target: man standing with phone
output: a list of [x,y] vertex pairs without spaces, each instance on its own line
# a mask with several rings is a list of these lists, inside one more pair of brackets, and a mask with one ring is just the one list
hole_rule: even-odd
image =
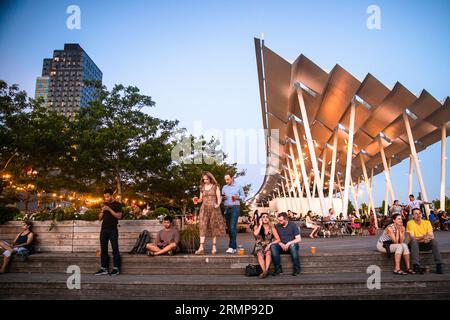
[[99,219],[102,223],[100,235],[101,255],[101,267],[99,271],[94,274],[97,275],[107,275],[108,273],[109,262],[108,249],[108,244],[110,241],[113,253],[113,262],[114,268],[110,275],[115,276],[119,275],[120,259],[119,245],[118,242],[119,237],[117,225],[118,225],[118,220],[122,218],[122,206],[118,201],[114,201],[112,197],[113,193],[112,189],[106,189],[103,196],[105,201],[102,207],[99,215]]
[[229,242],[229,247],[226,252],[231,254],[236,253],[237,245],[236,241],[237,233],[237,225],[240,209],[240,201],[242,201],[246,198],[242,187],[236,184],[230,173],[224,176],[226,184],[222,187],[222,191],[223,201],[225,209],[225,216],[229,234],[230,241]]

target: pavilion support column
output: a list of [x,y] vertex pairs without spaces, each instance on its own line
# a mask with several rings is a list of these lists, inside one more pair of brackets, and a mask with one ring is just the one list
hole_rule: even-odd
[[[325,180],[326,162],[327,158],[326,154],[326,146],[324,149],[324,153],[322,157],[321,180],[322,186],[326,185],[325,184]],[[326,199],[325,200],[325,206],[327,206]]]
[[344,213],[344,217],[347,217],[348,206],[350,179],[351,181],[351,172],[353,152],[354,129],[355,119],[356,103],[354,98],[350,107],[350,118],[349,131],[348,136],[349,134],[347,149],[346,170],[344,184],[344,207],[343,209]]
[[298,132],[297,124],[294,120],[293,123],[293,131],[294,133],[298,156],[300,162],[300,166],[302,175],[303,182],[306,192],[307,199],[308,205],[309,206],[308,210],[312,210],[312,206],[311,195],[310,186],[306,170],[306,167],[304,161],[303,152],[302,152],[300,140]]
[[350,184],[351,182],[350,189],[351,190],[354,202],[355,209],[358,214],[359,212],[359,205],[357,195],[355,191],[354,186],[352,179],[351,178]]
[[323,186],[320,180],[320,175],[318,167],[315,149],[312,137],[307,113],[306,108],[303,97],[302,89],[297,87],[297,95],[301,113],[305,132],[307,142],[314,174],[314,178],[317,185],[321,209],[324,216],[327,210],[325,205],[325,201],[323,191]]
[[413,160],[411,156],[410,157],[409,167],[408,184],[408,195],[412,194],[413,190],[412,186],[413,180]]
[[440,209],[445,211],[445,193],[446,185],[445,176],[446,154],[446,125],[444,124],[442,128],[441,135],[441,165],[440,196]]
[[385,195],[384,202],[384,206],[383,211],[384,209],[384,215],[387,215],[388,213],[388,209],[389,193],[389,189],[386,181]]
[[[283,201],[286,207],[288,207],[288,199],[286,195],[286,191],[285,186],[283,182],[284,181],[281,181],[280,184],[282,189],[283,195],[283,200],[285,201]],[[282,180],[284,179],[280,179]]]
[[329,186],[329,198],[330,206],[334,208],[333,203],[333,195],[335,180],[335,174],[336,164],[337,152],[338,134],[337,129],[334,133],[333,138],[333,144],[331,168]]
[[342,187],[340,179],[338,174],[336,174],[336,179],[338,183],[338,187],[340,194],[340,196],[342,204],[342,214],[343,212],[344,204],[344,200]]
[[[370,212],[372,209],[375,217],[375,223],[377,229],[378,225],[376,217],[375,208],[373,199],[372,188],[372,183],[368,175],[366,166],[363,157],[363,156],[360,152],[360,159],[362,168],[367,191],[368,193],[369,202],[368,209],[368,214],[370,217]],[[373,177],[373,169],[372,171],[372,179]]]
[[386,178],[386,183],[387,181],[386,187],[390,192],[391,197],[394,201],[396,199],[395,196],[392,183],[390,172],[390,169],[387,162],[383,145],[381,139],[383,138],[379,137],[378,141],[381,155],[382,160],[385,174]]
[[291,207],[293,206],[293,202],[291,192],[290,194],[289,180],[287,176],[286,170],[284,170],[284,174],[286,186],[286,188],[288,192],[289,196],[289,201],[288,199],[287,204],[288,204],[290,208]]
[[[296,198],[300,199],[303,197],[301,196],[302,190],[300,183],[299,174],[297,168],[296,160],[294,154],[292,144],[289,144],[290,155],[291,155],[293,163],[293,170],[296,178],[295,180],[298,192],[298,197]],[[297,201],[296,199],[296,202],[300,202],[299,208],[301,213],[303,210],[301,200]]]
[[[408,116],[404,111],[403,113],[403,117],[405,126],[407,133],[412,157],[415,165],[416,173],[421,191],[423,199],[422,200],[426,202],[428,202],[428,198],[424,183],[422,177],[422,175],[418,158],[415,146],[415,142],[413,136]],[[425,207],[427,218],[429,217],[430,211],[429,205],[426,204]]]
[[297,197],[297,192],[296,194],[297,187],[295,183],[295,181],[292,172],[290,163],[288,158],[286,162],[287,162],[289,174],[291,185],[291,187],[294,192],[293,191],[294,196],[294,200],[292,201],[290,210],[296,210],[295,207],[295,200]]
[[[316,198],[316,187],[317,189],[316,179],[314,179],[313,188],[312,194],[313,198]],[[314,174],[312,171],[310,174],[311,179],[310,177],[310,181],[311,181]]]

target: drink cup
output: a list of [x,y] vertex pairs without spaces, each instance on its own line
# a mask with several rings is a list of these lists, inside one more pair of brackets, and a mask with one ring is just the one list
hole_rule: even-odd
[[316,253],[316,247],[311,247],[311,252],[314,256]]

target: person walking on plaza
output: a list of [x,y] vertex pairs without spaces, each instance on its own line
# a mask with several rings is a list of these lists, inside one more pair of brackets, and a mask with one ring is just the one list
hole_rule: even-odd
[[413,220],[408,221],[406,230],[410,237],[410,241],[411,255],[414,271],[417,273],[421,273],[420,262],[420,251],[432,251],[436,265],[436,273],[441,274],[443,273],[441,256],[438,243],[434,237],[433,230],[430,221],[422,219],[422,213],[420,209],[414,207],[413,212]]
[[220,210],[221,199],[220,188],[214,176],[209,172],[204,172],[200,182],[200,198],[194,198],[194,203],[202,203],[200,210],[199,217],[200,245],[198,249],[195,253],[197,255],[204,255],[204,245],[206,236],[212,236],[212,252],[213,256],[217,253],[216,238],[225,234],[225,222]]
[[280,242],[280,239],[277,230],[271,225],[269,216],[267,213],[263,213],[259,221],[259,224],[255,226],[254,230],[254,234],[256,241],[255,248],[255,252],[258,258],[258,262],[263,272],[260,276],[260,278],[266,278],[268,274],[269,269],[271,262],[271,246],[276,244]]
[[[406,275],[407,273],[412,274],[416,273],[410,268],[410,252],[408,247],[406,243],[404,243],[405,239],[405,231],[401,214],[397,213],[394,213],[391,218],[392,218],[392,223],[385,228],[382,234],[377,243],[377,251],[384,253],[395,253],[395,265],[393,273],[397,275]],[[400,266],[402,255],[407,269],[406,273],[402,271]]]
[[293,264],[293,276],[298,276],[301,270],[299,254],[299,244],[301,241],[301,237],[299,227],[293,222],[289,220],[287,215],[284,211],[278,215],[278,224],[275,225],[275,228],[278,234],[280,239],[279,243],[271,245],[271,250],[272,258],[275,269],[272,275],[275,276],[282,273],[281,259],[280,255],[283,251],[283,253],[289,253],[291,256]]
[[114,276],[119,275],[120,261],[119,242],[119,235],[117,226],[118,224],[118,220],[122,218],[122,204],[113,200],[113,193],[112,189],[106,189],[103,196],[105,201],[101,209],[99,220],[102,221],[100,235],[101,257],[101,267],[99,271],[94,274],[97,275],[107,275],[108,273],[109,262],[108,249],[108,244],[110,241],[113,254],[113,270],[110,275]]
[[246,198],[242,187],[235,183],[233,178],[232,178],[231,174],[227,174],[224,176],[226,184],[222,187],[222,195],[224,200],[225,214],[229,235],[229,248],[225,251],[231,254],[236,253],[237,245],[236,241],[237,233],[237,225],[240,209],[240,201],[242,201]]

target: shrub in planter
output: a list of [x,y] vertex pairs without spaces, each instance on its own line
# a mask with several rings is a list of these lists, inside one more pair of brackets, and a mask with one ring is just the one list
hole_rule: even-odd
[[85,211],[84,214],[80,215],[80,220],[89,221],[97,221],[99,217],[100,211],[100,209],[89,209]]
[[13,220],[16,215],[17,217],[20,213],[20,210],[15,207],[1,205],[0,208],[0,224],[2,224],[8,221],[9,221]]
[[189,225],[184,229],[180,231],[180,243],[181,251],[187,253],[194,253],[197,249],[199,247],[200,241],[199,230],[199,226],[196,224],[192,224],[194,225]]

